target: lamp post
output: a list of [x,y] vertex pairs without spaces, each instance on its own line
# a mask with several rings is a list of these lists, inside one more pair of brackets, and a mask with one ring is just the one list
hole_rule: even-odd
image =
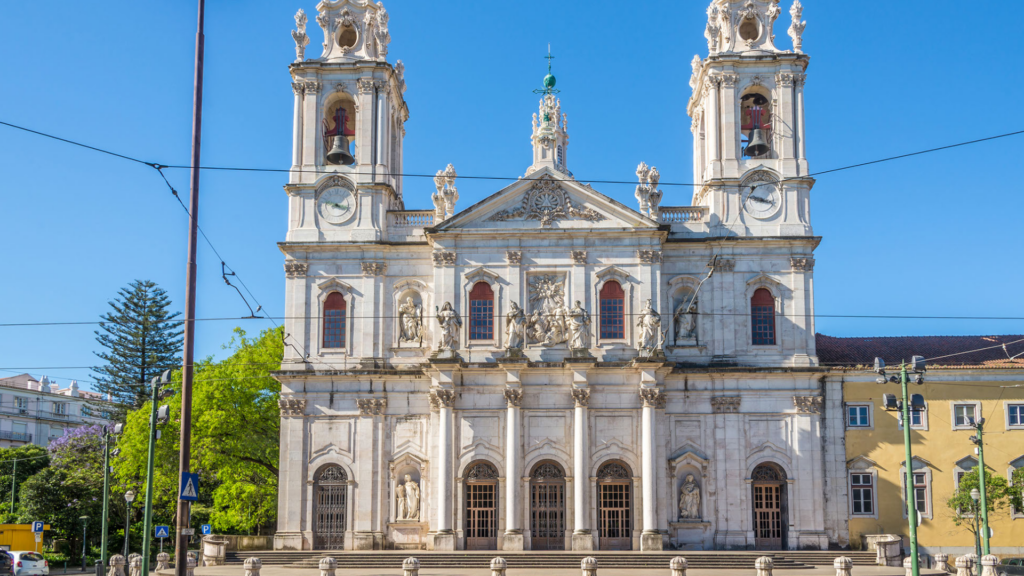
[[130,521],[131,505],[135,497],[135,493],[132,489],[125,493],[124,497],[127,505],[125,532],[124,555],[126,559],[129,554],[129,537]]
[[979,563],[981,556],[981,547],[979,535],[979,500],[981,496],[981,492],[976,488],[972,488],[970,495],[973,502],[973,506],[974,510],[973,519],[975,530],[974,530],[976,553]]
[[89,518],[87,516],[83,516],[78,519],[82,522],[83,530],[82,555],[81,563],[82,569],[83,574],[86,569],[86,561],[87,539],[87,526]]
[[153,484],[155,443],[159,436],[157,425],[166,422],[169,418],[169,407],[165,405],[158,408],[157,400],[173,394],[173,390],[165,388],[170,381],[170,370],[166,370],[160,377],[154,377],[151,382],[151,411],[148,446],[147,475],[147,481],[144,506],[144,521],[142,561],[141,576],[148,576],[151,547]]
[[982,543],[982,550],[986,556],[990,553],[989,538],[989,528],[988,519],[986,486],[983,439],[983,427],[986,420],[982,417],[977,419],[974,425],[977,431],[976,435],[970,437],[970,441],[977,446],[979,478],[979,487],[981,523],[981,528],[983,531],[981,539]]
[[898,409],[902,412],[905,450],[905,495],[908,513],[911,566],[908,576],[920,576],[920,571],[918,549],[917,528],[920,519],[916,501],[916,494],[914,486],[914,472],[911,442],[911,410],[918,410],[917,403],[923,403],[923,397],[915,394],[913,400],[908,393],[908,383],[911,373],[915,374],[914,382],[919,385],[924,383],[922,374],[927,367],[923,356],[913,356],[909,367],[905,362],[901,362],[899,377],[894,376],[886,378],[884,361],[880,358],[875,357],[874,371],[879,374],[878,383],[897,382],[901,385],[902,401],[898,401],[892,394],[884,394],[885,409]]

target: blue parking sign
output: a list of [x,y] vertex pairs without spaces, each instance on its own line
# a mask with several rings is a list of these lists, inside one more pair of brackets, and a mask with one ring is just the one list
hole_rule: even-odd
[[169,537],[169,527],[165,525],[155,526],[154,535],[155,538],[165,538]]
[[44,521],[32,521],[32,533],[42,533],[44,530]]
[[212,528],[210,524],[205,524],[201,525],[201,533],[204,535],[210,535],[212,532]]

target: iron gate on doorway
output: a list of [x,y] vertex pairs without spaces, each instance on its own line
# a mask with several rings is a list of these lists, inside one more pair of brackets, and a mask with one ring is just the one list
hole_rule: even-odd
[[535,550],[565,550],[565,489],[566,485],[564,471],[555,463],[545,462],[536,466],[531,476],[531,548]]
[[325,468],[317,477],[315,488],[315,507],[314,548],[320,550],[334,550],[343,549],[346,524],[347,496],[347,475],[341,467],[336,465]]
[[631,494],[632,478],[630,472],[624,465],[614,462],[603,465],[598,473],[599,523],[599,549],[604,550],[632,550],[632,503]]
[[498,474],[496,469],[488,463],[482,462],[471,467],[466,477],[466,509],[465,524],[466,550],[495,550],[497,546],[497,482]]

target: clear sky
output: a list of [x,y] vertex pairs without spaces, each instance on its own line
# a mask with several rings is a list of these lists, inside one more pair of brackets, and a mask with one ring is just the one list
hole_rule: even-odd
[[[632,180],[639,161],[659,167],[663,182],[692,182],[692,141],[686,109],[692,55],[705,55],[705,0],[621,3],[602,0],[494,2],[387,0],[392,40],[389,59],[405,61],[411,117],[407,125],[406,172],[431,174],[451,161],[461,175],[517,176],[531,163],[529,133],[549,41],[571,137],[567,163],[579,180]],[[816,312],[823,315],[1023,316],[1020,217],[1024,203],[1019,169],[1024,135],[821,177],[812,194],[813,226],[824,240],[815,255]],[[1009,3],[907,0],[880,3],[805,0],[804,49],[811,57],[807,86],[808,155],[814,172],[1024,128],[1019,28]],[[119,289],[135,278],[154,280],[167,290],[180,311],[184,300],[187,217],[154,170],[0,126],[0,232],[4,278],[0,285],[0,322],[95,321]],[[164,164],[189,163],[196,3],[107,0],[100,2],[5,2],[0,5],[0,119]],[[294,58],[293,15],[300,6],[310,15],[308,56],[318,56],[322,34],[313,19],[316,4],[307,0],[208,0],[203,159],[205,165],[287,168],[290,161],[292,94],[287,66]],[[200,225],[270,314],[282,315],[284,278],[278,243],[285,235],[284,174],[203,172]],[[0,327],[0,376],[26,371],[58,380],[91,380],[95,326]],[[818,317],[817,331],[836,336],[1024,333],[1021,321],[893,320]],[[198,317],[240,317],[249,314],[237,294],[220,280],[220,262],[207,246],[199,247]],[[196,356],[219,355],[237,321],[199,323]],[[460,208],[468,207],[506,184],[487,180],[459,180]],[[405,180],[406,207],[429,208],[430,179]],[[634,207],[633,185],[597,185],[598,190]],[[663,205],[689,205],[691,189],[665,186]],[[789,0],[784,0],[775,40],[788,48]],[[171,170],[168,178],[187,195],[188,173]],[[264,321],[244,321],[250,332],[270,325]]]

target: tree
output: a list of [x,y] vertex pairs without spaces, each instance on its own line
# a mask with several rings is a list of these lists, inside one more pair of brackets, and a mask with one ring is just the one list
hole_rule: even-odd
[[[47,450],[39,445],[28,444],[20,447],[0,449],[0,508],[3,512],[0,516],[0,522],[9,523],[14,520],[17,514],[16,509],[12,512],[11,504],[12,500],[12,485],[16,497],[18,488],[21,483],[49,465],[49,458]],[[16,467],[13,461],[17,460]]]
[[[232,355],[217,363],[208,358],[195,366],[193,393],[191,470],[200,474],[200,505],[218,531],[254,531],[276,519],[276,508],[280,423],[278,400],[280,385],[269,373],[279,367],[283,354],[282,329],[265,330],[257,337],[250,340],[242,329],[236,329],[234,338],[225,347]],[[157,518],[173,519],[178,483],[178,441],[180,433],[180,402],[170,402],[170,421],[162,427],[162,439],[156,444],[154,512]],[[145,476],[150,408],[145,406],[129,415],[125,430],[118,442],[121,451],[114,464],[116,476],[121,482],[141,486]],[[180,391],[180,371],[174,374],[170,387]]]
[[101,525],[103,486],[103,435],[102,426],[94,425],[66,430],[63,436],[52,441],[47,449],[51,465],[42,469],[22,483],[19,496],[21,503],[19,514],[21,523],[42,519],[50,524],[53,536],[74,540],[81,537],[81,516],[89,516],[88,532],[93,536],[99,533]]
[[[970,493],[972,489],[980,489],[978,467],[976,467],[962,477],[958,489],[947,501],[947,506],[952,512],[952,521],[958,526],[964,526],[970,533],[975,533],[975,527],[973,513],[975,505]],[[993,512],[1006,507],[1008,503],[1008,488],[1007,479],[985,470],[986,506],[990,519]]]
[[1019,513],[1024,513],[1024,467],[1013,470],[1010,485],[1007,490],[1007,494],[1011,507]]
[[143,405],[149,397],[148,380],[164,371],[179,366],[182,346],[182,322],[173,320],[181,313],[169,313],[170,300],[164,291],[151,281],[135,280],[119,292],[117,298],[109,303],[111,311],[101,316],[100,330],[95,331],[97,341],[105,350],[95,354],[107,364],[94,368],[97,392],[110,395],[115,402],[129,408],[137,408]]

